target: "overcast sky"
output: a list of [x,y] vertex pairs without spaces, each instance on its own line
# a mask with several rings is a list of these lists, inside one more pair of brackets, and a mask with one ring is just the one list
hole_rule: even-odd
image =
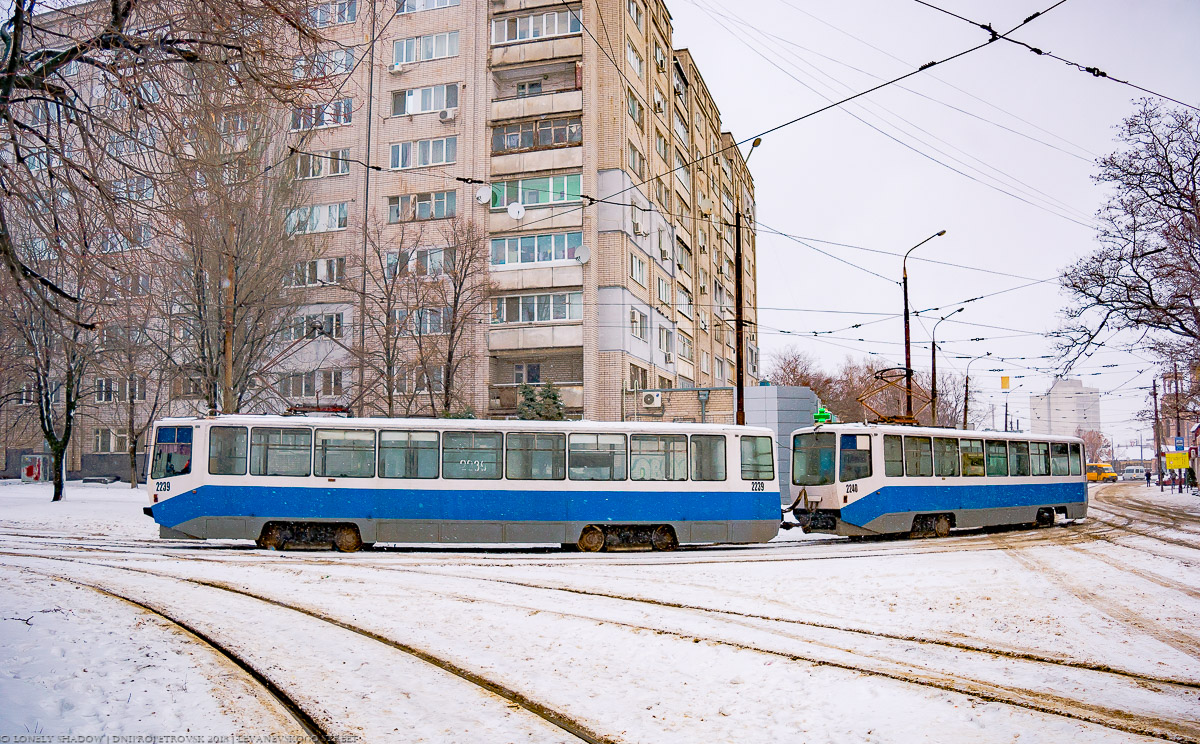
[[[1140,92],[1001,41],[767,136],[750,160],[758,197],[760,342],[765,353],[796,343],[831,369],[846,356],[872,353],[903,367],[902,322],[891,316],[902,309],[900,257],[863,251],[833,243],[900,254],[943,228],[948,233],[921,246],[909,260],[911,309],[946,308],[913,324],[914,368],[930,367],[929,332],[937,316],[964,307],[939,327],[940,368],[964,370],[967,356],[1028,357],[1004,363],[982,360],[971,365],[972,383],[1002,419],[1001,374],[1011,376],[1010,408],[1026,427],[1030,392],[1043,393],[1050,381],[1052,342],[1043,335],[1059,326],[1064,297],[1053,280],[962,305],[963,300],[1048,279],[1095,248],[1095,214],[1106,192],[1091,181],[1096,157],[1114,150],[1114,126],[1130,113]],[[758,0],[733,4],[706,0],[668,0],[675,24],[675,45],[690,47],[723,114],[723,125],[740,140],[986,40],[986,32],[911,0]],[[1193,105],[1200,105],[1200,56],[1194,36],[1200,27],[1200,3],[1195,0],[1069,0],[1013,35],[1031,45]],[[1074,370],[1087,385],[1100,388],[1104,431],[1121,444],[1150,429],[1130,420],[1146,401],[1154,368],[1146,355],[1102,350]],[[1005,32],[1054,1],[940,0],[937,5]],[[812,333],[872,322],[869,326],[813,337]],[[940,266],[937,260],[995,272]],[[767,228],[802,238],[804,243],[770,233]],[[820,254],[814,247],[860,267]]]

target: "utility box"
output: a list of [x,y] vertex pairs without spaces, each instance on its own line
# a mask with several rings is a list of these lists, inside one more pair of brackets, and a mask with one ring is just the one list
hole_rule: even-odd
[[49,455],[39,454],[23,455],[21,462],[21,480],[26,483],[47,482],[51,480],[51,459]]

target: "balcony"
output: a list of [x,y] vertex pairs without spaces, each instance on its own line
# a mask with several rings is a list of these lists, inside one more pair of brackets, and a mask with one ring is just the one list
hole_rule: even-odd
[[510,232],[529,228],[523,227],[522,223],[536,221],[536,228],[540,231],[549,231],[567,228],[578,229],[582,227],[584,210],[580,208],[583,202],[571,202],[554,206],[540,205],[529,206],[524,217],[520,220],[514,220],[505,209],[494,210],[489,214],[488,228],[491,233]]
[[566,259],[562,265],[543,266],[524,264],[518,264],[502,267],[493,267],[490,275],[494,286],[499,291],[514,291],[545,288],[578,287],[583,284],[583,266],[573,259]]
[[491,47],[492,67],[527,63],[582,56],[583,40],[581,35],[554,37],[541,40],[525,41]]
[[582,111],[583,105],[582,90],[571,90],[551,92],[535,95],[494,100],[491,105],[491,119],[495,121],[499,120],[578,112]]
[[494,176],[506,176],[515,174],[550,170],[581,169],[583,165],[583,146],[570,146],[568,147],[559,147],[508,154],[493,155],[491,159],[491,171]]
[[583,347],[583,324],[577,321],[564,324],[536,324],[505,326],[500,324],[489,329],[489,350],[494,351]]
[[[515,413],[519,399],[518,384],[492,384],[489,389],[489,408],[491,413],[496,414]],[[581,409],[583,405],[583,382],[554,382],[560,391],[565,409]]]

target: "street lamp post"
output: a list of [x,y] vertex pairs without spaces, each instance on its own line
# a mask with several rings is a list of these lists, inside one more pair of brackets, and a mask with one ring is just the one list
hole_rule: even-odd
[[[738,182],[735,186],[737,197],[735,216],[735,255],[734,259],[736,275],[735,280],[735,340],[736,344],[735,361],[735,381],[736,393],[735,422],[739,425],[745,425],[744,395],[745,391],[744,377],[745,371],[745,345],[743,283],[742,218],[741,205],[742,184]],[[761,138],[755,138],[743,162],[747,163],[755,148],[761,144]]]
[[931,334],[932,348],[931,373],[932,373],[931,392],[932,423],[935,427],[939,425],[939,419],[937,403],[937,371],[936,366],[937,354],[936,333],[938,325],[953,315],[963,311],[965,308],[961,307],[942,317],[935,323]]
[[927,238],[911,248],[906,252],[902,261],[902,275],[904,314],[905,348],[906,405],[905,410],[906,416],[910,421],[913,415],[912,396],[912,382],[913,374],[911,354],[910,325],[908,291],[908,281],[906,263],[909,254],[917,248],[936,237],[943,236],[947,232],[944,229]]
[[968,362],[965,375],[965,382],[963,408],[963,428],[965,431],[968,427],[969,389],[969,383],[970,379],[969,374],[970,367],[973,362],[983,358],[987,358],[991,356],[991,352],[986,353],[988,354],[973,358]]

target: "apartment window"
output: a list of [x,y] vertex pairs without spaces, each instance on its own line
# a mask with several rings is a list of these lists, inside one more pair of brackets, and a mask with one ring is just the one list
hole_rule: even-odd
[[631,68],[635,73],[639,79],[644,79],[644,61],[642,57],[636,49],[632,41],[627,40],[627,60]]
[[655,150],[664,162],[669,161],[670,157],[670,152],[667,139],[660,130],[655,129]]
[[343,370],[321,370],[321,394],[327,396],[340,396],[344,393],[343,382]]
[[561,36],[581,33],[582,28],[578,9],[544,12],[494,19],[492,25],[492,43],[495,45],[556,36]]
[[665,71],[667,59],[665,49],[659,40],[656,37],[653,42],[653,55],[656,68],[660,72]]
[[112,378],[96,378],[95,383],[95,402],[99,403],[106,402],[112,402],[117,399],[117,389],[116,380]]
[[693,258],[692,251],[682,240],[677,237],[676,242],[675,260],[680,270],[684,273],[691,275],[693,270]]
[[298,80],[333,76],[349,73],[354,67],[354,49],[337,49],[318,52],[310,56],[302,56],[295,59],[293,70],[294,78]]
[[295,373],[281,376],[276,389],[282,397],[288,398],[311,397],[316,396],[316,371],[304,373]]
[[630,277],[641,286],[646,287],[646,261],[636,254],[630,253]]
[[667,305],[669,305],[671,301],[670,292],[670,283],[665,277],[658,277],[656,282],[657,290],[657,298],[660,303]]
[[449,218],[456,216],[456,191],[443,191],[393,197],[388,197],[388,222],[392,223]]
[[686,110],[688,107],[688,83],[686,78],[677,66],[673,71],[672,80],[675,97],[680,108]]
[[644,17],[642,8],[640,4],[637,0],[628,0],[627,5],[628,13],[634,24],[640,30],[644,30]]
[[640,130],[643,126],[643,106],[640,100],[632,89],[627,89],[627,111]]
[[567,320],[578,320],[582,318],[582,292],[567,292],[524,295],[494,298],[492,324],[510,324],[544,322]]
[[628,144],[628,163],[630,170],[640,178],[644,177],[645,158],[631,140]]
[[399,143],[392,144],[390,165],[391,169],[404,169],[456,163],[457,152],[457,136]]
[[560,119],[547,119],[494,127],[492,133],[492,153],[497,154],[563,146],[577,145],[582,143],[582,130],[581,117]]
[[518,83],[516,87],[517,97],[521,98],[540,95],[542,92],[542,84],[539,79],[538,81],[526,81]]
[[528,384],[533,385],[541,383],[540,363],[518,363],[514,365],[514,382],[518,384]]
[[[690,192],[692,187],[692,181],[689,162],[687,157],[682,150],[675,149],[675,168],[674,172],[677,178],[687,191]],[[682,199],[680,203],[686,203]]]
[[495,209],[502,209],[515,202],[528,206],[580,201],[581,174],[570,175],[521,179],[493,184],[491,207]]
[[647,341],[649,336],[649,320],[647,315],[636,309],[631,309],[630,315],[631,333],[635,338],[643,341]]
[[675,133],[685,144],[690,142],[690,135],[686,118],[686,112],[681,112],[677,110],[674,113],[673,119],[674,123],[674,129]]
[[94,453],[124,453],[128,451],[128,437],[126,428],[94,428]]
[[668,328],[659,326],[658,345],[659,350],[668,353],[674,352],[674,333]]
[[112,191],[115,199],[126,201],[148,201],[154,197],[154,185],[148,177],[140,176],[136,176],[117,180],[112,183]]
[[402,14],[449,7],[455,7],[460,5],[460,0],[397,0],[397,14]]
[[392,93],[392,116],[421,114],[446,109],[458,108],[459,102],[459,87],[457,83],[438,85],[416,89],[396,91]]
[[312,8],[310,12],[314,23],[318,28],[355,22],[356,16],[356,0],[334,0],[330,2],[323,2]]
[[694,361],[694,344],[692,339],[684,333],[678,334],[679,348],[679,354],[680,358],[689,362]]
[[288,210],[285,222],[286,231],[290,234],[305,234],[326,232],[346,229],[348,222],[348,202],[295,208]]
[[459,52],[459,31],[454,31],[398,40],[394,42],[394,52],[393,63],[397,65],[458,56]]
[[689,291],[681,287],[676,287],[676,306],[680,313],[686,317],[692,318],[693,312],[692,296]]
[[570,232],[568,233],[552,233],[493,239],[491,243],[491,264],[495,266],[504,265],[517,265],[574,259],[578,250],[582,244],[582,232]]
[[325,103],[308,104],[292,108],[291,123],[290,127],[291,131],[298,131],[343,125],[352,123],[352,98],[344,98]]
[[343,175],[349,173],[350,149],[340,149],[319,153],[298,153],[296,163],[296,178],[301,179],[319,178],[323,176]]
[[718,382],[718,383],[724,381],[725,377],[725,360],[721,357],[715,357],[713,364],[713,372],[714,380]]
[[710,369],[710,356],[708,352],[702,352],[701,355],[701,365],[700,365],[702,373],[709,373]]
[[634,364],[630,364],[629,371],[629,378],[630,384],[629,386],[631,390],[640,390],[648,388],[648,375],[647,370]]

